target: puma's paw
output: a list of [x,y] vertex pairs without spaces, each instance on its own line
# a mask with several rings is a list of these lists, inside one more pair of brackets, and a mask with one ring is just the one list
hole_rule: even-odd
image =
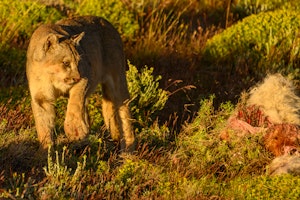
[[88,125],[82,120],[75,120],[73,117],[73,120],[70,120],[66,119],[64,125],[64,129],[67,136],[69,140],[73,141],[76,140],[80,140],[84,139],[88,135],[89,129]]
[[44,141],[40,143],[40,148],[44,150],[46,150],[50,147],[53,146],[54,143],[51,141],[46,141],[48,142]]

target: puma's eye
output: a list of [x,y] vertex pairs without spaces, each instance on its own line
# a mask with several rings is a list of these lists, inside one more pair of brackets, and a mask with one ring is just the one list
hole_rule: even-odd
[[63,61],[64,68],[65,67],[70,67],[70,62],[68,61]]

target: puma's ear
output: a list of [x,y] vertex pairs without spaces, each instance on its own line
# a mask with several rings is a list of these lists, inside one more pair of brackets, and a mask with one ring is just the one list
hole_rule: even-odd
[[44,44],[43,49],[45,53],[54,45],[59,43],[59,36],[55,34],[50,34],[47,38],[46,42]]
[[74,45],[79,45],[80,42],[83,37],[84,37],[85,33],[86,32],[80,32],[82,33],[71,36],[71,40],[76,44]]
[[33,55],[34,59],[34,60],[39,61],[41,61],[45,56],[48,50],[54,45],[58,43],[59,43],[59,36],[55,34],[51,33],[51,35],[50,33],[45,41],[39,48],[35,49],[35,51]]

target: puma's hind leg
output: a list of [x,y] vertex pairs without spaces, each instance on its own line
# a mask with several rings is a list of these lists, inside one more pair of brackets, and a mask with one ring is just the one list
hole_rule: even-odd
[[130,152],[134,151],[135,145],[135,139],[134,134],[132,130],[131,123],[131,117],[128,103],[129,97],[126,81],[122,82],[118,80],[113,80],[112,78],[108,78],[106,82],[102,85],[103,97],[103,107],[102,105],[104,119],[106,127],[109,129],[112,139],[116,141],[120,141],[121,147],[121,151]]

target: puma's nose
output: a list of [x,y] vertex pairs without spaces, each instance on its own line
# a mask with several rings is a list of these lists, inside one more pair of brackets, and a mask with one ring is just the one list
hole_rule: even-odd
[[73,76],[72,81],[75,83],[79,82],[81,78],[79,77],[74,77]]
[[80,73],[79,72],[75,72],[77,73],[74,73],[72,77],[72,81],[75,83],[79,82],[81,79]]

